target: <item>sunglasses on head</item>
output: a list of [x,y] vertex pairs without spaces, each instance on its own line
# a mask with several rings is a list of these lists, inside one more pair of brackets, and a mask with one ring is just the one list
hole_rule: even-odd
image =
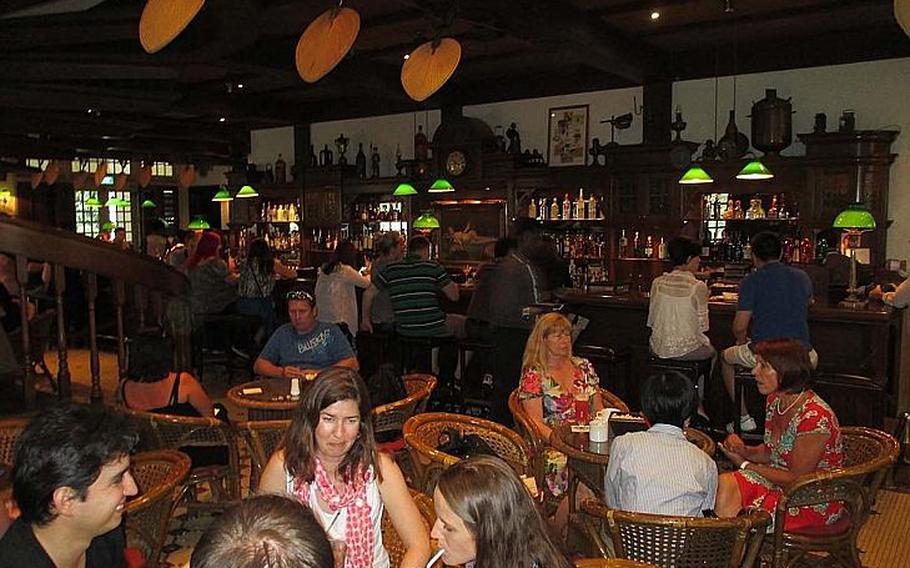
[[299,300],[303,300],[308,302],[312,305],[314,305],[315,301],[312,295],[306,291],[302,290],[292,290],[286,294],[286,301]]

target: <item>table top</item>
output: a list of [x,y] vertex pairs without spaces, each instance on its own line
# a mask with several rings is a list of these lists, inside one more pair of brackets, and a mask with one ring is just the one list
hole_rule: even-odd
[[[256,380],[231,387],[228,391],[226,396],[231,403],[240,408],[291,411],[299,405],[299,397],[292,398],[289,393],[290,389],[290,379],[266,378],[261,378]],[[301,390],[305,389],[310,382],[301,378],[300,383]]]
[[572,431],[573,424],[566,423],[555,427],[551,430],[550,443],[555,449],[565,454],[571,459],[578,459],[600,465],[606,465],[609,460],[609,442],[590,442],[588,431],[578,432]]

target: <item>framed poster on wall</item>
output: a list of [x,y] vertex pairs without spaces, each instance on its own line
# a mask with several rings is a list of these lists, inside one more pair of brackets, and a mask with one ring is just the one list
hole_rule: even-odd
[[553,167],[585,165],[587,157],[589,105],[584,105],[552,108],[548,110],[548,164]]

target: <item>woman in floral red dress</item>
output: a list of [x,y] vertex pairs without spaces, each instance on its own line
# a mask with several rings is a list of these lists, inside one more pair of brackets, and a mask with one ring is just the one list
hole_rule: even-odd
[[[773,514],[782,493],[781,489],[805,474],[842,467],[844,458],[838,421],[829,405],[810,388],[813,372],[807,349],[799,342],[788,339],[774,339],[761,342],[755,345],[756,365],[753,370],[759,391],[767,397],[764,442],[757,446],[746,446],[737,435],[730,435],[720,447],[739,470],[720,476],[715,513],[722,517],[736,516],[742,508],[761,508]],[[821,528],[833,526],[845,516],[845,509],[841,501],[790,509],[785,522],[786,531],[795,531],[808,528]]]
[[[592,365],[587,359],[572,356],[571,322],[564,316],[557,313],[549,313],[539,318],[527,342],[523,358],[522,373],[519,389],[519,399],[534,423],[539,439],[548,440],[552,427],[576,419],[575,394],[587,393],[591,402],[590,415],[603,407],[600,396],[596,396],[599,379]],[[554,497],[561,497],[567,489],[566,456],[550,448],[545,455],[545,490]],[[563,513],[567,513],[567,502],[557,514],[556,525],[560,524]]]

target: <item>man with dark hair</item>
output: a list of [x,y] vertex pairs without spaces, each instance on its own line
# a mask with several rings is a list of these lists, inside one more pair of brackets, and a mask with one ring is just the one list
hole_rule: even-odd
[[[430,259],[430,240],[418,234],[409,241],[406,255],[402,260],[390,263],[374,276],[373,282],[365,293],[372,296],[381,291],[387,291],[394,311],[397,331],[401,336],[420,337],[464,337],[464,315],[447,314],[443,311],[440,299],[440,294],[453,302],[458,300],[460,292],[458,287],[439,263]],[[442,385],[452,386],[457,362],[457,349],[453,343],[440,346],[439,359],[439,374]]]
[[717,490],[718,474],[716,465],[710,457],[686,439],[683,429],[696,409],[697,397],[694,387],[687,377],[674,370],[648,377],[642,386],[641,395],[642,410],[651,425],[647,431],[630,433],[618,437],[611,443],[610,460],[604,482],[607,503],[610,507],[628,511],[665,515],[700,517],[705,510],[713,509]]
[[[756,364],[752,346],[757,342],[768,339],[785,338],[799,340],[808,350],[813,367],[817,365],[817,353],[811,347],[808,324],[808,308],[812,300],[813,291],[811,281],[805,272],[780,262],[782,247],[779,235],[770,231],[756,233],[751,242],[752,257],[754,269],[740,284],[738,307],[731,327],[737,344],[724,350],[721,358],[723,379],[730,398],[734,400],[734,378],[736,365],[751,369]],[[757,427],[756,421],[749,415],[743,401],[739,418],[742,431],[754,431]],[[732,422],[726,426],[728,431],[734,431]],[[751,322],[751,336],[748,334]]]
[[531,259],[540,245],[541,226],[536,220],[523,217],[513,223],[511,236],[517,245],[496,267],[489,277],[491,290],[490,297],[496,300],[489,303],[489,320],[493,328],[493,335],[496,339],[494,385],[491,407],[493,419],[508,426],[512,423],[512,417],[507,404],[510,393],[517,387],[521,374],[522,355],[534,321],[522,315],[526,307],[546,300],[545,279],[539,268]]
[[245,500],[215,520],[201,537],[191,556],[190,568],[332,568],[334,564],[332,549],[323,529],[308,508],[299,502],[279,495],[258,495]]
[[126,418],[105,407],[87,407],[68,404],[48,409],[31,421],[17,441],[13,479],[13,496],[22,513],[0,541],[0,568],[116,568],[125,566],[124,554],[125,542],[121,521],[127,498],[137,494],[138,490],[130,471],[130,452],[138,439]]

